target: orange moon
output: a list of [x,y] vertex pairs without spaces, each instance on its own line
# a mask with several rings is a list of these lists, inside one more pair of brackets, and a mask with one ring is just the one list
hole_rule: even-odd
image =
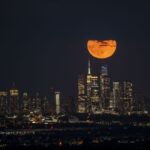
[[117,44],[115,40],[89,40],[87,43],[87,48],[90,54],[94,57],[100,59],[105,59],[112,56],[115,52],[116,50]]

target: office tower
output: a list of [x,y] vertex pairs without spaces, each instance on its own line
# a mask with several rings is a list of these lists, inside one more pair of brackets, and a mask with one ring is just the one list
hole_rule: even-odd
[[41,105],[42,105],[40,96],[38,92],[37,92],[34,98],[32,98],[31,104],[31,108],[32,112],[39,114],[41,114]]
[[48,98],[45,96],[42,100],[42,113],[44,116],[49,115],[50,111]]
[[88,73],[86,77],[86,111],[87,113],[91,113],[91,93],[92,81],[91,68],[90,63],[90,59],[88,62]]
[[96,113],[100,113],[101,109],[100,94],[99,80],[98,76],[94,75],[91,74],[91,68],[90,59],[88,62],[88,71],[86,83],[86,99],[87,97],[86,102],[86,111],[87,113],[91,113],[95,114]]
[[6,115],[8,112],[8,93],[5,91],[0,91],[0,115]]
[[27,92],[24,92],[23,95],[22,99],[23,101],[22,107],[23,113],[24,114],[26,115],[30,113],[30,99]]
[[10,93],[9,106],[9,114],[12,115],[18,115],[19,113],[19,91],[14,85],[14,87],[10,89]]
[[99,83],[98,76],[91,76],[91,90],[90,94],[91,108],[91,113],[96,114],[96,113],[100,113],[101,109],[100,100],[100,96]]
[[56,114],[60,114],[61,112],[61,108],[60,97],[60,93],[61,92],[57,91],[55,93],[55,102],[56,110]]
[[120,83],[118,82],[113,82],[112,88],[112,92],[111,95],[112,93],[112,98],[110,100],[110,109],[117,112],[121,112],[122,110],[122,104],[120,96],[121,98],[121,90]]
[[106,65],[104,65],[101,67],[100,82],[100,89],[101,101],[102,105],[101,103],[102,107],[102,109],[107,110],[109,109],[110,92],[110,77],[108,75],[108,69]]
[[100,113],[101,108],[100,97],[100,93],[99,80],[98,76],[94,75],[91,74],[91,68],[90,59],[88,62],[88,72],[86,76],[86,79],[84,75],[80,75],[78,78],[78,112],[81,113]]
[[133,99],[134,101],[133,96],[133,86],[132,82],[128,81],[124,81],[122,87],[122,96],[121,96],[123,108],[123,113],[126,114],[130,114],[132,112],[133,108]]
[[78,78],[78,97],[77,108],[77,112],[80,113],[85,113],[86,111],[86,102],[85,87],[85,76],[84,75],[80,75]]

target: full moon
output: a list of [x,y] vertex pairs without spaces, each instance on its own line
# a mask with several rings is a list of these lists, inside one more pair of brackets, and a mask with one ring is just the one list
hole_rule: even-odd
[[94,57],[100,59],[105,59],[112,56],[115,52],[116,50],[117,44],[115,40],[89,40],[87,43],[87,48],[90,54]]

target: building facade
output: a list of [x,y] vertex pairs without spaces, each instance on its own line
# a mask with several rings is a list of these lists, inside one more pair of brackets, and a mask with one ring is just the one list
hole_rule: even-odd
[[78,95],[77,100],[78,98],[77,105],[77,112],[80,113],[86,113],[86,96],[85,92],[86,88],[85,83],[85,76],[84,75],[80,75],[79,77],[78,75],[78,86],[77,84],[78,88]]
[[9,104],[9,114],[12,115],[18,115],[20,113],[20,109],[19,94],[19,90],[18,89],[14,87],[15,88],[10,89],[9,93],[10,91],[9,95],[10,93]]
[[30,107],[31,109],[30,105],[31,106],[30,104],[30,100],[29,96],[27,92],[25,92],[23,93],[22,102],[23,100],[22,108],[23,114],[26,115],[30,113]]

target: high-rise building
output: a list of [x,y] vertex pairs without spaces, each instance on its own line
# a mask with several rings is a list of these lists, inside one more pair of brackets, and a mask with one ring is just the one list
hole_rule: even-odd
[[61,106],[60,97],[60,93],[61,92],[57,91],[55,93],[55,102],[56,110],[56,114],[60,114],[61,112]]
[[99,80],[98,76],[91,76],[91,87],[90,98],[91,104],[90,102],[91,106],[91,113],[96,114],[96,113],[100,113],[101,109],[100,96],[99,82],[98,78]]
[[123,113],[126,114],[130,114],[133,110],[133,103],[134,99],[133,94],[133,83],[129,81],[124,81],[122,87],[122,93],[121,97],[122,101],[121,99],[123,107]]
[[39,114],[43,113],[42,112],[41,109],[42,103],[41,102],[41,98],[38,92],[37,92],[34,98],[32,98],[31,104],[31,108],[32,112]]
[[42,113],[45,117],[45,115],[49,115],[50,113],[49,102],[47,97],[45,96],[42,100]]
[[27,114],[26,115],[30,113],[30,99],[27,92],[24,92],[23,95],[22,99],[23,101],[22,108],[23,114]]
[[79,80],[78,81],[78,110],[81,110],[79,111],[77,112],[88,113],[100,113],[101,108],[100,101],[100,95],[99,84],[99,80],[98,76],[94,75],[91,74],[91,68],[90,59],[88,62],[88,72],[86,78],[86,85],[85,82],[85,78],[84,76],[80,76]]
[[110,101],[109,103],[110,97],[110,78],[108,74],[108,69],[106,65],[105,65],[101,67],[100,82],[100,89],[101,101],[102,105],[101,103],[103,109],[106,110],[110,109],[109,108],[109,105]]
[[86,89],[85,84],[85,76],[84,75],[80,75],[78,78],[78,97],[77,108],[77,112],[80,113],[85,113],[86,111],[86,100],[85,87]]
[[133,111],[132,109],[133,113],[140,114],[145,114],[143,113],[147,112],[146,106],[145,99],[144,95],[141,93],[139,93],[135,95],[134,104]]
[[[100,76],[94,75],[91,72],[91,65],[89,60],[88,62],[88,72],[86,76],[82,75],[81,74],[78,78],[78,92],[77,111],[79,113],[93,113],[93,114],[106,112],[107,113],[111,113],[128,114],[133,112],[135,107],[134,101],[133,86],[132,82],[128,81],[124,81],[123,83],[117,82],[113,82],[112,86],[112,90],[111,88],[111,84],[109,75],[107,65],[105,65],[101,66],[101,71]],[[143,107],[138,106],[139,109],[143,109],[144,105]]]
[[91,94],[92,80],[91,70],[90,59],[88,62],[88,73],[86,77],[86,111],[87,113],[91,113]]
[[[101,78],[100,78],[96,75],[93,75],[91,72],[91,68],[90,59],[88,62],[88,72],[86,76],[86,78],[82,74],[82,76],[80,75],[78,79],[78,112],[81,113],[91,113],[95,114],[97,113],[101,113],[102,109],[102,107],[103,105],[103,107],[109,102],[110,96],[108,92],[110,92],[110,80],[109,80],[107,68],[104,66],[102,67],[102,71]],[[102,89],[103,94],[100,93],[101,88]],[[102,98],[103,98],[104,104],[102,105]],[[107,104],[107,108],[109,105],[110,104]],[[101,85],[100,83],[100,79],[101,79]],[[102,97],[100,96],[104,96]]]
[[122,110],[121,94],[121,90],[120,83],[119,82],[113,82],[112,89],[112,98],[110,100],[110,106],[109,106],[112,111],[121,112]]
[[50,99],[49,103],[50,107],[50,114],[55,114],[56,112],[55,99],[55,89],[56,88],[52,87],[50,89],[49,101]]
[[0,91],[0,115],[6,115],[8,112],[8,106],[7,108],[8,104],[8,93],[5,91]]
[[18,107],[20,106],[19,99],[19,90],[16,88],[14,87],[10,89],[10,93],[9,106],[9,111],[10,115],[18,115],[19,113],[20,108]]

